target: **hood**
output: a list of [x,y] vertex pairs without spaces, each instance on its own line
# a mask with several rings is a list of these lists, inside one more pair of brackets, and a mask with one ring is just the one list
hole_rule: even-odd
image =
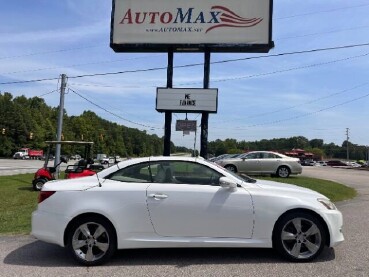
[[273,181],[261,180],[256,180],[258,181],[254,184],[260,187],[269,191],[275,191],[283,194],[284,193],[288,194],[295,193],[299,195],[300,197],[304,195],[317,197],[320,198],[327,198],[327,197],[313,190],[295,185],[277,182]]
[[70,179],[65,179],[50,181],[44,184],[43,188],[41,189],[44,191],[79,191],[86,190],[90,188],[95,187],[99,185],[98,178],[97,180],[96,174],[92,176],[85,177]]

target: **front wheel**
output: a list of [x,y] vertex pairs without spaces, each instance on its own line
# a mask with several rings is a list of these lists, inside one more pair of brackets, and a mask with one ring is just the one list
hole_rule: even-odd
[[286,258],[293,261],[302,262],[310,261],[317,257],[321,253],[325,246],[326,234],[324,227],[316,217],[306,213],[300,212],[288,214],[278,221],[273,234],[273,247]]
[[110,222],[105,219],[99,217],[89,216],[75,222],[69,230],[68,236],[67,249],[75,260],[83,265],[92,266],[99,265],[107,261],[115,252],[117,245],[114,229]]

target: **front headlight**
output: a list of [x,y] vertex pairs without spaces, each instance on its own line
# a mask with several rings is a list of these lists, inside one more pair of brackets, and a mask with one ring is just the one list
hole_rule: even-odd
[[330,200],[322,198],[318,198],[317,201],[324,205],[328,210],[334,210],[338,209],[336,207]]

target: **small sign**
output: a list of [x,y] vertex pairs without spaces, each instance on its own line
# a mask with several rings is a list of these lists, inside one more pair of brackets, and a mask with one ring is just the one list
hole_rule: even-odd
[[197,123],[197,121],[195,120],[177,120],[176,123],[176,131],[183,131],[185,132],[196,131]]
[[156,109],[158,112],[172,111],[180,113],[202,112],[217,113],[218,93],[218,89],[204,89],[180,88],[176,89],[170,88],[157,88]]

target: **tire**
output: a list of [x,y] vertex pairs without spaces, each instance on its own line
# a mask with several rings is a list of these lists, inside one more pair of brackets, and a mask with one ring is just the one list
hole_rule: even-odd
[[320,220],[315,216],[302,212],[295,212],[286,215],[277,222],[273,235],[273,247],[285,258],[291,261],[298,262],[307,262],[312,260],[319,256],[326,244],[326,232]]
[[226,165],[224,168],[232,172],[236,173],[237,172],[237,168],[233,165]]
[[45,183],[47,182],[47,180],[42,178],[41,178],[34,180],[32,183],[33,186],[33,190],[38,191],[40,191]]
[[288,178],[290,174],[290,169],[286,166],[280,166],[277,170],[276,175],[281,178]]
[[93,266],[100,265],[109,260],[116,250],[117,244],[114,228],[108,220],[97,216],[90,216],[77,220],[79,221],[74,222],[68,230],[67,249],[70,254],[78,263],[89,266]]

